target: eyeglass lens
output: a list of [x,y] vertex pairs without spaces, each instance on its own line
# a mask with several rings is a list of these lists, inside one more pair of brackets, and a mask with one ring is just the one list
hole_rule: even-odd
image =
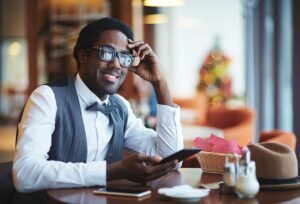
[[107,46],[100,46],[99,49],[99,55],[100,59],[104,61],[109,62],[113,61],[116,56],[118,57],[119,62],[122,67],[130,67],[133,61],[133,57],[130,53],[124,52],[116,52],[114,48]]

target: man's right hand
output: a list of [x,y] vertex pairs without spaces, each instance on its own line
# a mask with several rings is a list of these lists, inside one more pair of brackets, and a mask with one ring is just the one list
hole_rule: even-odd
[[[158,178],[164,175],[176,167],[177,161],[173,161],[161,164],[158,163],[160,162],[161,158],[156,156],[148,156],[141,154],[134,154],[123,160],[118,162],[113,163],[107,166],[107,181],[118,179],[126,179],[143,184],[147,182]],[[151,163],[152,163],[153,165],[145,165]],[[158,164],[157,166],[153,164]]]

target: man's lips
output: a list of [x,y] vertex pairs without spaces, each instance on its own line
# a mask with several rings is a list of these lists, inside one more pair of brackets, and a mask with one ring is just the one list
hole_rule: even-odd
[[104,80],[105,78],[108,82],[109,81],[113,83],[117,82],[119,77],[121,77],[119,75],[115,75],[106,73],[103,73]]

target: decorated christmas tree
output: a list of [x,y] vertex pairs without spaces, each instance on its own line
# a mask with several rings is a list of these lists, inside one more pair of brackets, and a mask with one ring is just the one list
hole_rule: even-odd
[[218,38],[217,37],[215,45],[211,51],[210,51],[206,57],[203,65],[201,65],[199,73],[200,81],[197,87],[198,91],[204,91],[208,97],[209,105],[216,107],[216,106],[220,106],[225,105],[226,101],[232,97],[232,79],[229,73],[229,68],[230,60],[222,51],[219,46]]

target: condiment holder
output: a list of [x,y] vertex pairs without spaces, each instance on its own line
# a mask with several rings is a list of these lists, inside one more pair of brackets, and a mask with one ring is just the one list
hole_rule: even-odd
[[259,185],[258,181],[256,177],[256,169],[255,162],[250,160],[250,151],[247,147],[245,151],[245,155],[244,159],[239,162],[237,158],[235,163],[230,163],[228,162],[228,158],[226,158],[224,168],[224,173],[223,177],[224,179],[224,183],[223,192],[227,193],[231,193],[235,192],[240,198],[251,198],[255,196],[258,192],[259,190]]

